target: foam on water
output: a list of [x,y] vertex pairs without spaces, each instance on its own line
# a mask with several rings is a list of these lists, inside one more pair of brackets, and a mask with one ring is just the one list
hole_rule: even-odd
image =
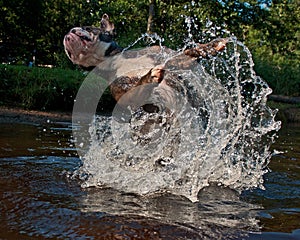
[[[275,112],[266,106],[267,96],[271,91],[267,84],[254,72],[251,54],[247,47],[233,37],[230,38],[225,51],[214,57],[193,61],[182,53],[183,50],[170,52],[161,47],[158,52],[150,49],[127,51],[102,63],[88,75],[77,95],[73,113],[74,134],[82,161],[82,166],[75,172],[83,178],[83,187],[111,187],[119,190],[141,194],[150,194],[163,191],[185,196],[191,200],[196,202],[199,190],[212,183],[228,186],[239,191],[255,187],[263,187],[263,179],[271,154],[269,149],[274,137],[274,132],[280,128],[280,123],[274,120]],[[109,84],[123,76],[144,76],[149,70],[158,65],[163,65],[165,69],[164,81],[160,85],[146,84],[138,87],[123,96],[118,102],[111,117],[97,116],[96,110],[99,99]]]

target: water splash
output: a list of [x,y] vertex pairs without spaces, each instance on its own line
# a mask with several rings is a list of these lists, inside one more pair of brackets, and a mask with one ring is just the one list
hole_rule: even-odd
[[[84,177],[83,187],[97,186],[102,187],[110,187],[124,191],[142,194],[149,194],[164,191],[184,196],[196,202],[199,190],[212,183],[228,186],[239,191],[255,187],[263,187],[262,177],[266,172],[270,157],[269,146],[273,142],[274,134],[280,127],[280,123],[274,120],[276,112],[267,107],[266,102],[271,90],[268,86],[253,70],[254,65],[250,50],[232,36],[229,41],[225,51],[217,57],[195,61],[183,54],[182,50],[170,52],[161,47],[134,51],[127,51],[102,63],[89,74],[78,93],[73,112],[73,124],[77,126],[74,134],[84,163],[76,173]],[[102,94],[109,84],[125,76],[136,76],[140,78],[149,72],[154,66],[163,65],[165,69],[164,81],[160,85],[148,84],[137,87],[121,98],[115,108],[111,117],[96,116],[97,104]]]
[[131,44],[130,44],[125,48],[123,49],[123,53],[136,45],[140,42],[143,41],[147,42],[149,46],[154,44],[158,43],[161,48],[162,48],[162,44],[164,40],[164,39],[159,36],[159,35],[155,33],[151,34],[146,33],[144,34]]

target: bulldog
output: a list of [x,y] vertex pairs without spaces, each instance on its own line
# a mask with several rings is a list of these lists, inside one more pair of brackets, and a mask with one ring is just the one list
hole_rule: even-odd
[[[110,20],[108,14],[103,14],[100,24],[100,27],[93,27],[89,26],[72,28],[65,36],[63,42],[65,51],[69,59],[75,64],[85,67],[95,67],[110,58],[119,54],[125,50],[121,47],[113,40],[115,33],[114,25]],[[136,74],[132,74],[129,76],[119,76],[115,81],[111,82],[110,87],[111,93],[117,102],[126,93],[136,87],[148,83],[152,83],[163,84],[165,70],[165,66],[160,64],[156,66],[152,66],[148,67],[143,74],[137,74],[140,76],[133,76]],[[177,63],[182,61],[184,66],[188,62],[195,61],[200,57],[207,58],[215,55],[219,52],[225,49],[228,39],[223,38],[221,39],[216,39],[208,43],[204,44],[197,43],[195,47],[184,50],[181,56],[178,56],[172,61]],[[140,64],[141,61],[147,61],[147,57],[143,59],[143,54],[152,53],[159,53],[161,50],[159,46],[152,46],[146,51],[141,49],[138,53],[135,62],[130,58],[131,64]],[[171,53],[172,49],[164,48],[164,52]],[[186,55],[190,58],[187,60]]]

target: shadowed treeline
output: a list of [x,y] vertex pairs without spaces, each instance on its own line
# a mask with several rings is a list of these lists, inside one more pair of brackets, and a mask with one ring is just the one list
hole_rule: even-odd
[[[300,29],[300,3],[295,0],[289,1],[285,0],[277,1],[264,0],[234,1],[221,0],[179,1],[153,0],[127,1],[121,0],[113,1],[103,0],[105,1],[87,0],[83,1],[67,0],[49,1],[35,0],[29,1],[21,0],[0,1],[0,41],[1,63],[28,65],[31,61],[37,65],[52,65],[62,68],[75,68],[64,54],[62,42],[63,37],[73,26],[92,25],[98,26],[103,13],[108,13],[115,25],[117,31],[116,40],[120,45],[125,46],[132,43],[146,31],[156,33],[165,40],[163,44],[174,49],[182,47],[188,35],[188,25],[185,17],[190,17],[193,23],[190,30],[195,41],[211,40],[205,38],[203,32],[215,31],[217,37],[225,33],[221,30],[226,28],[240,40],[245,42],[252,52],[256,65],[256,70],[270,85],[276,94],[299,96],[300,82]],[[211,33],[211,37],[215,34]]]

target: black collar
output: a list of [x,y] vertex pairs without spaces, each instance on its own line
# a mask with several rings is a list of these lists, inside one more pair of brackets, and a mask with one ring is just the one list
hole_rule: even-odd
[[111,56],[117,54],[115,53],[119,53],[124,49],[122,48],[115,43],[117,42],[112,41],[109,47],[105,52],[105,56]]

